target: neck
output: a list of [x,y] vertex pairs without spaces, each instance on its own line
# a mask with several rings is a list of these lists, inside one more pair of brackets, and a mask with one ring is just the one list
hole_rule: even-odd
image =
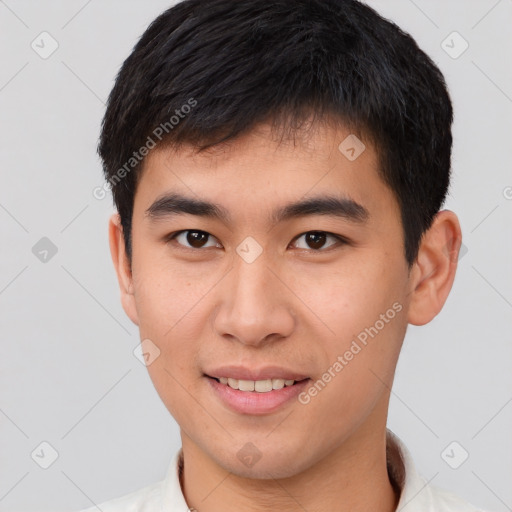
[[375,512],[395,512],[399,499],[399,491],[388,473],[386,450],[386,431],[385,425],[379,430],[361,428],[325,457],[298,474],[282,479],[254,479],[241,477],[224,469],[182,433],[183,453],[183,472],[180,478],[183,494],[190,508],[199,512],[257,512],[278,509],[283,512],[302,512],[306,510],[330,510],[340,512],[361,512],[371,510]]

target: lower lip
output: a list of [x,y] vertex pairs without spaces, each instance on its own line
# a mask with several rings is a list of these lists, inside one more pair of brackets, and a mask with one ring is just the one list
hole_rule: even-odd
[[271,413],[279,409],[299,395],[308,384],[310,380],[309,378],[296,383],[291,386],[286,386],[278,390],[274,390],[267,392],[247,392],[233,389],[227,385],[222,384],[211,377],[206,377],[210,385],[214,391],[227,406],[239,413],[244,414],[252,414],[254,415]]

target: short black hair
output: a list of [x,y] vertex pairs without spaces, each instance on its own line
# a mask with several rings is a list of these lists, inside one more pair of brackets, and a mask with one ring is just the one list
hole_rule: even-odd
[[450,181],[452,105],[442,73],[410,35],[366,5],[356,0],[185,0],[165,11],[150,24],[121,67],[109,97],[98,148],[107,181],[111,184],[114,202],[121,219],[127,255],[131,264],[131,230],[135,192],[147,151],[157,143],[177,147],[188,143],[199,152],[247,133],[259,123],[267,122],[281,134],[293,135],[309,119],[339,123],[373,144],[379,159],[379,174],[392,191],[400,207],[405,244],[404,255],[410,268],[416,259],[421,238],[445,200]]

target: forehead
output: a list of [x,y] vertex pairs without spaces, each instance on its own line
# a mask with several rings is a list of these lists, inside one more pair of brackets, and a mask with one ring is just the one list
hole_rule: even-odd
[[189,145],[174,149],[156,147],[146,158],[136,193],[134,213],[155,213],[154,218],[172,204],[169,198],[194,200],[203,210],[213,205],[218,207],[213,216],[225,221],[240,218],[264,219],[269,223],[287,219],[286,205],[310,202],[310,209],[314,209],[314,201],[323,199],[339,200],[361,220],[387,213],[399,219],[398,205],[392,192],[382,180],[378,172],[378,158],[372,143],[346,129],[320,126],[291,140],[275,140],[268,125],[261,125],[256,129],[233,141],[199,152]]

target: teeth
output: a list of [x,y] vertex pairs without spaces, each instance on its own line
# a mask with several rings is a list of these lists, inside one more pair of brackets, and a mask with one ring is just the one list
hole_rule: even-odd
[[239,381],[235,379],[229,378],[228,379],[228,383],[227,381],[228,386],[234,389],[239,389]]
[[243,391],[270,392],[269,391],[281,389],[286,386],[290,386],[294,384],[295,380],[288,380],[277,378],[256,381],[246,380],[240,380],[231,378],[222,377],[218,378],[221,384],[227,385],[232,388]]
[[254,381],[242,380],[238,380],[238,389],[242,391],[254,391],[255,387],[255,383]]
[[268,392],[272,390],[273,388],[272,379],[267,379],[265,380],[255,381],[254,386],[254,390],[258,392]]
[[279,389],[283,388],[285,384],[285,380],[283,379],[272,379],[272,388],[275,389]]

